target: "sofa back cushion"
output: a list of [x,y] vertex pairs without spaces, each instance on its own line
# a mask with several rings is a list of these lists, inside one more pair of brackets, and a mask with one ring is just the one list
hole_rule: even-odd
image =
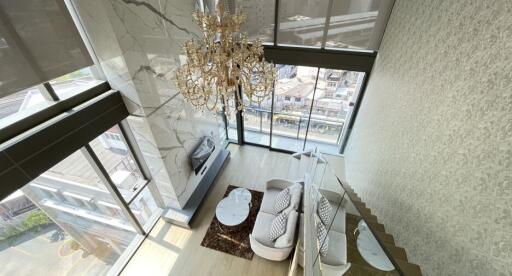
[[287,220],[288,217],[286,213],[282,212],[272,220],[272,221],[268,235],[268,237],[270,241],[274,241],[281,236],[286,232]]
[[321,194],[320,195],[318,202],[317,211],[319,217],[323,223],[324,225],[328,225],[332,222],[330,222],[332,213],[332,209],[331,205],[327,199],[326,197]]
[[323,256],[326,256],[328,251],[329,241],[329,237],[327,231],[327,230],[324,225],[320,219],[316,219],[317,235],[317,236],[319,247],[320,254]]
[[277,194],[274,205],[274,213],[277,214],[286,209],[290,204],[291,197],[290,190],[289,188],[286,188]]
[[284,234],[278,238],[277,239],[274,246],[276,248],[285,248],[292,247],[293,245],[294,240],[297,227],[298,214],[295,210],[291,210],[288,215],[286,230]]

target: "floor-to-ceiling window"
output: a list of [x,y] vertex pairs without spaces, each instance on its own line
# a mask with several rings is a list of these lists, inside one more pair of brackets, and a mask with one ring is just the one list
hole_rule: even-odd
[[260,103],[250,102],[244,95],[244,104],[247,106],[243,113],[244,127],[244,141],[247,142],[266,146],[270,146],[270,131],[271,125],[272,103],[272,97]]
[[342,133],[345,124],[349,122],[350,114],[349,110],[355,103],[359,94],[365,73],[359,72],[321,68],[319,74],[311,109],[311,114],[306,142],[305,149],[309,149],[318,147],[321,152],[330,153],[339,153],[340,148],[343,140]]
[[[154,184],[145,177],[132,151],[133,142],[128,141],[123,132],[123,125],[115,125],[105,132],[0,202],[0,262],[4,274],[29,275],[42,270],[48,275],[104,275],[121,260],[126,261],[147,232],[160,216],[161,211],[156,202]],[[21,263],[16,259],[24,259]],[[130,129],[124,129],[125,134]]]
[[352,113],[350,112],[358,98],[365,75],[363,72],[293,65],[276,64],[277,76],[271,98],[261,103],[250,103],[245,99],[246,108],[242,114],[243,122],[243,127],[237,127],[236,114],[232,114],[228,128],[228,134],[233,141],[238,138],[237,131],[243,131],[243,142],[265,146],[275,149],[296,152],[311,149],[318,147],[322,152],[332,154],[339,154],[344,140],[344,128],[349,121]]
[[237,143],[240,142],[238,138],[238,128],[237,117],[237,113],[234,102],[231,100],[226,103],[228,107],[226,110],[225,116],[225,120],[227,125],[226,127],[227,133],[227,137],[229,141]]
[[[257,37],[264,42],[265,59],[274,63],[278,73],[271,99],[261,103],[250,103],[244,98],[246,107],[244,112],[227,114],[226,135],[229,141],[241,144],[245,143],[254,144],[285,151],[299,151],[317,147],[323,152],[333,154],[341,153],[353,123],[365,82],[368,78],[394,1],[358,0],[324,1],[306,0],[290,1],[286,0],[238,1],[229,4],[236,10],[248,10],[248,23],[244,30],[248,32],[249,41]],[[232,111],[232,103],[227,103]]]
[[315,85],[318,72],[318,68],[313,67],[286,65],[277,65],[278,73],[278,77],[275,83],[274,92],[274,103],[272,129],[272,147],[290,151],[302,151],[303,149],[307,126],[309,118],[311,103],[315,89]]

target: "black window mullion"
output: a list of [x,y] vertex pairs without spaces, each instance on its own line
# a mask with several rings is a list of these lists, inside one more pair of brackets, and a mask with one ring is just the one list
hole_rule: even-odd
[[[270,117],[270,133],[269,144],[269,148],[272,148],[273,127],[273,120],[274,110],[275,92],[275,86],[276,82],[274,79],[273,83],[272,94],[271,108]],[[276,67],[275,63],[274,66],[275,67]],[[278,1],[280,0],[275,0]]]
[[277,41],[279,25],[279,10],[280,0],[275,0],[275,6],[274,23],[274,35],[273,37],[274,41],[273,45],[276,46],[277,46]]
[[308,135],[311,118],[312,110],[314,103],[317,86],[318,83],[319,73],[320,68],[317,69],[317,74],[314,87],[313,95],[309,113],[305,136],[302,150],[304,151],[305,149],[307,139],[307,135]]
[[46,90],[46,91],[53,101],[59,101],[60,99],[56,93],[52,86],[49,82],[46,82],[42,84]]
[[229,141],[228,127],[229,123],[229,122],[226,115],[226,108],[227,102],[225,98],[223,96],[221,100],[222,102],[222,110],[221,114],[224,125],[225,135],[227,141]]
[[[244,129],[243,110],[237,110],[239,109],[236,110],[236,114],[237,132],[238,144],[242,145],[245,143],[244,134]],[[240,99],[243,103],[243,98],[242,87],[243,86],[239,85],[239,89],[234,93],[238,93],[239,100]],[[236,108],[236,102],[234,108]]]

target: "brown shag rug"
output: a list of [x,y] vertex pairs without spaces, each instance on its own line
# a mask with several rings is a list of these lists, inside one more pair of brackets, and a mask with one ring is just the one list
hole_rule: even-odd
[[[254,253],[250,247],[249,235],[252,231],[256,218],[258,212],[262,201],[263,194],[264,193],[248,189],[252,195],[251,206],[248,217],[243,223],[237,226],[225,226],[220,223],[215,216],[212,221],[201,244],[201,246],[209,248],[243,258],[250,260],[252,260]],[[240,187],[229,185],[223,197],[227,197],[232,190]]]

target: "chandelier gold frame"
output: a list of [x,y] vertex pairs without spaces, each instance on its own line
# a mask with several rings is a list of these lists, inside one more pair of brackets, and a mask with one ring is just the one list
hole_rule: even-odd
[[227,113],[228,106],[233,106],[239,111],[245,109],[244,96],[247,103],[260,103],[271,96],[274,81],[276,77],[276,71],[274,65],[265,61],[263,53],[263,46],[259,40],[249,43],[247,34],[241,31],[242,25],[244,25],[247,17],[245,13],[239,12],[232,14],[225,10],[221,2],[214,13],[206,13],[202,11],[194,11],[193,16],[196,23],[201,27],[203,36],[200,42],[193,39],[186,42],[183,48],[187,59],[186,63],[178,67],[176,71],[176,82],[180,92],[188,102],[197,108],[213,111],[223,111]]

